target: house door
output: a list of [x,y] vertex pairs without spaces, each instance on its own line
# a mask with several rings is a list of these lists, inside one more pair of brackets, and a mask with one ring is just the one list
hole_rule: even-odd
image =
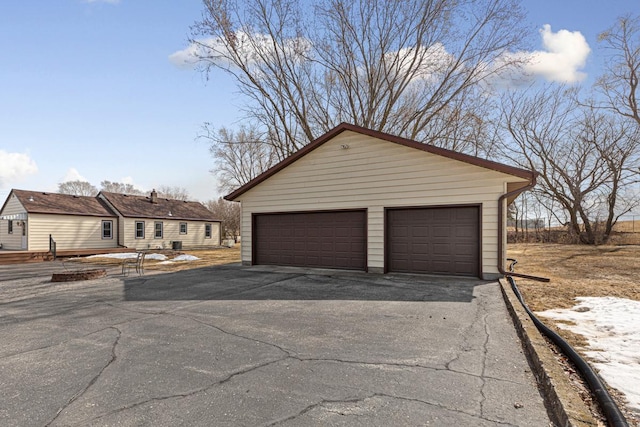
[[26,231],[27,227],[27,223],[26,221],[22,221],[22,228],[21,245],[21,249],[26,250],[27,248],[27,235]]

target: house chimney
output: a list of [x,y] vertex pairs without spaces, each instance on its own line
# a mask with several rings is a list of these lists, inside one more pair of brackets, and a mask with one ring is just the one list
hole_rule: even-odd
[[157,198],[157,193],[155,189],[153,189],[150,196],[150,202],[154,204],[156,204],[158,203]]

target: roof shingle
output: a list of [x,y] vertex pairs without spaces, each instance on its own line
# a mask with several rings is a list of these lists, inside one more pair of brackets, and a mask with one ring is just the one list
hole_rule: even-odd
[[18,199],[28,213],[53,214],[79,215],[88,216],[115,217],[115,213],[110,210],[102,201],[95,197],[70,195],[66,194],[21,190],[14,189],[12,192]]
[[156,203],[152,203],[150,197],[146,196],[140,196],[106,192],[101,192],[98,197],[102,196],[110,204],[124,217],[143,218],[151,218],[180,220],[219,221],[205,206],[198,202],[169,199],[158,197]]

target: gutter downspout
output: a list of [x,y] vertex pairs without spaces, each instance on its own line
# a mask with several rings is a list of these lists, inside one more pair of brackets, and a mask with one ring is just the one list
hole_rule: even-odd
[[498,252],[499,254],[497,267],[500,274],[504,276],[512,276],[543,282],[550,282],[550,279],[541,277],[511,272],[507,272],[504,267],[505,258],[503,253],[504,249],[503,238],[503,216],[504,218],[503,208],[504,202],[508,197],[517,195],[523,192],[531,189],[535,186],[537,182],[536,178],[537,174],[533,171],[530,183],[526,186],[506,193],[500,196],[498,200]]

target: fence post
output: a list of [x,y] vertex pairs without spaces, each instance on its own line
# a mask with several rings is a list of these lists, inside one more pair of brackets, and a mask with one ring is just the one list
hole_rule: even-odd
[[56,243],[53,239],[51,233],[49,236],[49,253],[50,251],[53,255],[53,259],[56,260]]

